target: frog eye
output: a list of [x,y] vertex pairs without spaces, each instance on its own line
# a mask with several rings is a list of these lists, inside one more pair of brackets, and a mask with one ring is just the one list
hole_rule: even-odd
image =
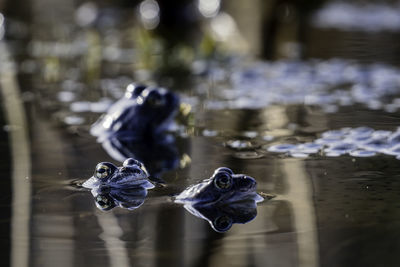
[[95,198],[96,206],[100,209],[104,211],[110,210],[116,206],[115,201],[108,195],[97,195]]
[[95,171],[94,176],[99,179],[104,179],[108,177],[114,172],[116,167],[115,167],[110,163],[99,163],[96,167]]
[[123,163],[124,168],[125,167],[132,166],[137,166],[142,167],[143,165],[142,163],[137,160],[132,158],[130,158],[126,159]]
[[156,107],[164,105],[164,99],[160,93],[156,91],[151,91],[148,95],[146,101],[149,104],[154,107]]
[[233,222],[232,218],[226,215],[222,215],[222,216],[216,218],[212,223],[212,228],[218,232],[225,232],[229,230],[232,226]]
[[215,174],[214,179],[214,184],[218,189],[225,190],[229,189],[232,185],[233,181],[231,175],[227,172],[219,172]]
[[225,172],[226,172],[232,175],[233,173],[233,171],[229,168],[225,167],[221,167],[217,169],[216,169],[214,173]]

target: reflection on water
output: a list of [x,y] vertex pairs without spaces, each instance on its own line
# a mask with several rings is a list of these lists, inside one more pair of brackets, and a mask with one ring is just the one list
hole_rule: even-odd
[[[1,224],[0,238],[4,263],[9,259],[12,266],[294,266],[397,266],[399,262],[396,239],[399,219],[399,161],[382,153],[398,155],[397,135],[400,81],[398,65],[398,37],[394,31],[389,36],[379,30],[395,27],[396,15],[382,7],[374,15],[366,25],[379,32],[346,35],[335,21],[329,26],[340,30],[317,29],[300,21],[319,8],[315,0],[303,6],[294,1],[277,1],[277,11],[269,1],[251,1],[251,7],[231,1],[199,1],[183,0],[173,6],[164,1],[101,2],[92,3],[84,2],[32,0],[26,3],[26,11],[9,1],[6,10],[1,3],[0,33],[6,29],[0,45],[1,133],[2,160],[0,166],[2,171]],[[171,134],[171,142],[145,144],[114,138],[100,144],[90,134],[90,125],[125,93],[126,86],[134,81],[171,88],[193,111],[185,123]],[[213,206],[191,206],[189,213],[171,198],[205,177],[212,177],[212,169],[227,165],[236,173],[245,173],[257,180],[257,191],[261,196],[276,195],[273,200],[256,203],[254,199],[234,204]],[[118,160],[132,156],[142,160],[150,172],[164,180],[166,185],[147,190],[119,190],[98,187],[92,194],[82,189],[67,186],[69,180],[81,181],[93,175],[93,167],[99,162]],[[244,51],[249,47],[267,48],[270,41],[279,48],[271,57],[279,60],[262,62],[241,55],[227,56],[228,51]],[[280,26],[273,27],[276,36],[262,43],[259,30],[268,28],[268,10],[276,11]],[[347,8],[365,22],[364,7],[359,10]],[[280,57],[297,58],[303,47],[306,60],[288,60]],[[309,38],[294,37],[298,25]],[[325,155],[351,154],[337,157],[310,156],[321,152]],[[326,142],[339,139],[340,143],[331,146]],[[293,157],[267,151],[289,152]]]
[[135,158],[143,162],[150,175],[159,178],[163,172],[175,169],[180,166],[179,155],[174,142],[156,143],[158,142],[139,142],[134,140],[130,141],[125,139],[112,138],[102,142],[102,146],[112,158],[121,162],[129,157]]
[[209,222],[212,228],[216,231],[221,233],[227,231],[231,228],[233,224],[239,223],[240,224],[244,224],[252,220],[256,217],[257,213],[257,202],[263,201],[259,199],[250,199],[244,199],[241,201],[224,205],[212,204],[214,205],[184,205],[185,209],[195,216],[205,220]]
[[93,196],[97,207],[101,210],[105,211],[118,207],[124,208],[129,210],[133,210],[139,208],[144,202],[147,195],[147,189],[142,187],[122,188],[118,188],[108,187],[106,188],[101,187],[90,190]]

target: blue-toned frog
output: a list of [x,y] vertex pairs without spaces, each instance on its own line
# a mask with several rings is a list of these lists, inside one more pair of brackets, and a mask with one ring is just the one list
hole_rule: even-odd
[[99,142],[114,137],[130,140],[140,140],[153,139],[157,140],[162,133],[167,130],[178,110],[179,106],[179,97],[175,94],[163,88],[148,87],[143,85],[132,84],[128,85],[124,96],[111,106],[108,110],[106,114],[99,118],[97,122],[92,125],[90,132],[92,135],[97,137]]
[[98,163],[95,169],[94,175],[82,184],[83,187],[90,189],[95,201],[97,207],[104,211],[109,210],[115,207],[119,207],[131,210],[138,208],[143,204],[147,195],[147,190],[155,187],[148,179],[149,175],[142,163],[132,158],[128,158],[123,163],[122,167],[118,167],[112,163],[108,162],[102,162]]
[[149,189],[153,188],[155,186],[148,180],[149,176],[147,171],[142,163],[132,158],[127,158],[123,163],[122,167],[118,167],[112,163],[108,162],[102,162],[98,163],[95,169],[94,175],[82,184],[83,187],[90,189],[102,189],[110,187],[113,188],[131,188],[135,187]]
[[232,170],[226,167],[222,167],[215,170],[211,178],[206,179],[199,183],[191,186],[175,197],[175,202],[183,204],[188,211],[198,217],[207,220],[215,231],[222,232],[229,230],[234,223],[246,223],[255,218],[257,214],[256,205],[265,199],[256,193],[256,180],[249,176],[242,174],[234,174]]

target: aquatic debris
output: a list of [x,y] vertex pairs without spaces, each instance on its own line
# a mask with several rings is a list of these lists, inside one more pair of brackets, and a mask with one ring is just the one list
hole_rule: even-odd
[[379,152],[386,149],[390,147],[390,146],[385,138],[371,138],[371,139],[366,141],[366,142],[359,144],[359,147],[365,150],[374,151]]
[[393,66],[382,64],[358,64],[350,60],[336,59],[328,60],[290,61],[289,60],[254,62],[245,65],[239,60],[226,67],[230,69],[232,74],[223,80],[224,86],[215,91],[214,97],[206,100],[204,105],[208,109],[260,109],[276,104],[301,104],[317,106],[327,113],[337,112],[340,107],[356,104],[360,104],[370,109],[377,110],[384,110],[388,112],[395,112],[400,106],[399,98],[392,97],[400,93],[400,69]]
[[305,143],[297,146],[297,151],[291,151],[294,152],[309,154],[313,154],[318,153],[323,146],[323,145],[315,143],[309,142],[310,143]]
[[214,130],[205,129],[202,131],[202,135],[208,137],[214,137],[218,135],[218,131]]
[[295,158],[305,158],[309,156],[310,155],[306,153],[294,152],[292,153],[291,151],[290,156],[291,156]]
[[238,152],[233,154],[233,155],[235,158],[244,159],[256,159],[264,157],[265,156],[261,153],[260,153],[253,151],[246,151],[242,152]]
[[338,142],[327,146],[324,150],[327,153],[340,154],[344,154],[348,153],[352,151],[356,148],[356,145],[349,143],[342,142]]
[[251,139],[256,138],[258,135],[259,134],[255,131],[246,131],[242,133],[243,136]]
[[90,110],[90,102],[86,101],[77,101],[70,104],[70,110],[73,112],[78,112],[76,113],[83,112],[89,112]]
[[112,103],[110,99],[101,99],[101,100],[97,102],[81,101],[72,102],[70,105],[70,110],[77,113],[84,112],[102,113],[107,111],[107,110],[111,105]]
[[300,158],[305,158],[312,154],[318,153],[323,146],[321,144],[315,143],[306,143],[297,145],[293,144],[284,144],[286,143],[282,144],[273,145],[267,148],[268,152],[284,153],[288,153],[291,157]]
[[400,155],[400,145],[399,143],[397,144],[393,147],[388,148],[381,151],[383,153],[390,155],[396,156]]
[[57,95],[58,100],[61,102],[69,102],[73,101],[76,97],[76,94],[74,92],[66,91],[60,91]]
[[388,137],[388,143],[391,144],[399,144],[400,142],[400,131],[397,132],[393,134]]
[[361,150],[355,150],[350,152],[349,151],[349,155],[355,157],[371,157],[376,155],[377,153],[375,151]]
[[398,4],[393,6],[386,4],[369,3],[358,4],[342,2],[330,2],[317,12],[313,17],[313,22],[314,26],[322,28],[335,28],[346,31],[364,31],[368,32],[389,31],[400,31],[400,10]]
[[70,116],[66,116],[64,119],[64,123],[68,125],[82,125],[85,121],[85,119],[83,117],[71,115]]
[[400,127],[395,132],[384,130],[377,130],[367,127],[359,127],[355,128],[344,128],[337,130],[332,130],[321,133],[321,138],[317,138],[315,141],[301,144],[278,144],[267,147],[267,152],[286,153],[292,157],[306,157],[311,154],[315,154],[320,153],[329,157],[338,157],[347,154],[354,157],[372,157],[379,153],[389,155],[396,156],[397,159],[400,159]]
[[371,128],[367,127],[356,127],[358,128],[350,129],[349,134],[351,136],[355,136],[364,137],[369,136],[375,131]]
[[295,149],[296,147],[296,145],[290,144],[277,144],[279,145],[274,145],[269,147],[267,150],[271,152],[279,152],[281,153],[288,152]]
[[262,138],[262,140],[267,141],[272,141],[275,137],[271,135],[264,135],[260,138]]
[[250,150],[258,148],[260,146],[256,144],[249,141],[243,140],[230,140],[223,144],[225,145],[225,146],[235,150],[241,151],[242,150]]

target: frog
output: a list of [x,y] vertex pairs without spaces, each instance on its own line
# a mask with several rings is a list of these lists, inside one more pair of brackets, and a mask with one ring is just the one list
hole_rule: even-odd
[[173,125],[173,120],[179,109],[180,101],[178,96],[174,93],[164,88],[158,87],[152,87],[140,84],[132,83],[127,86],[124,96],[109,107],[106,113],[99,118],[90,128],[91,135],[95,136],[99,142],[109,139],[114,137],[131,141],[136,140],[140,141],[147,140],[158,141],[166,130]]
[[228,231],[234,223],[239,223],[243,224],[248,222],[255,218],[257,214],[257,203],[261,202],[265,199],[259,195],[256,191],[257,182],[254,178],[244,174],[236,174],[229,168],[225,167],[221,167],[216,169],[211,177],[189,187],[176,196],[174,200],[175,203],[183,204],[185,209],[195,216],[208,221],[211,226],[215,231],[220,233]]
[[256,189],[257,183],[255,179],[244,174],[236,174],[229,168],[225,167],[221,167],[216,169],[211,177],[187,188],[185,190],[175,197],[175,202],[183,204],[191,204],[212,205],[218,203],[226,203],[238,201],[247,197],[248,196],[256,195]]
[[87,180],[82,184],[82,187],[93,190],[105,190],[108,188],[139,188],[150,189],[155,187],[153,183],[149,179],[149,175],[145,167],[141,162],[137,160],[132,158],[127,158],[123,163],[121,167],[117,167],[117,166],[110,162],[101,162],[97,164],[95,168],[94,175]]

